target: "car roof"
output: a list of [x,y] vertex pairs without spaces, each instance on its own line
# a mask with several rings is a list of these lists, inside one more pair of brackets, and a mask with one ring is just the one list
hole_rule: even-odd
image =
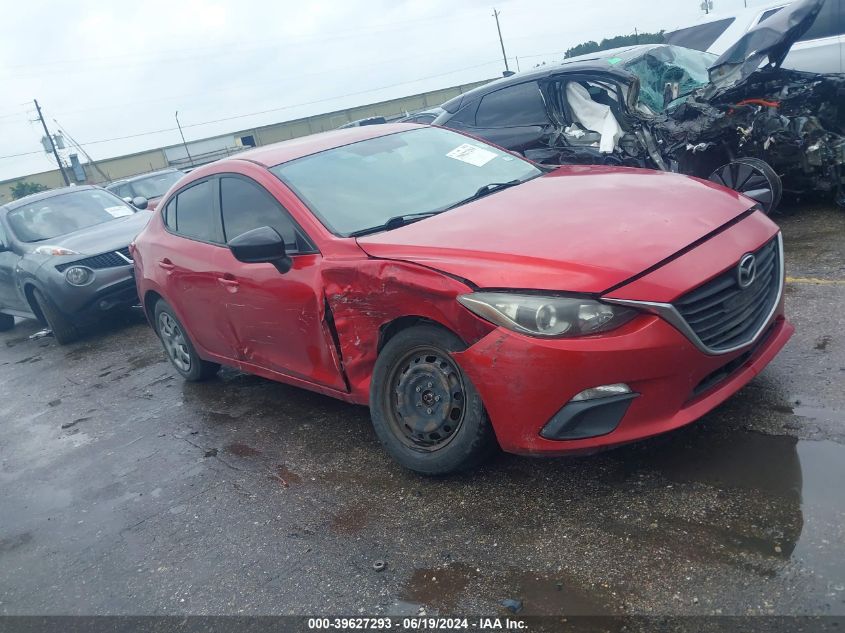
[[28,195],[0,206],[0,209],[11,210],[36,202],[54,197],[60,195],[73,192],[96,189],[103,189],[95,185],[74,185]]
[[[248,161],[267,167],[271,167],[306,156],[358,142],[413,129],[425,129],[429,126],[408,123],[387,123],[387,124],[363,126],[333,130],[312,135],[300,137],[245,151],[211,165],[217,165],[231,161]],[[200,168],[196,172],[205,172],[206,168]]]
[[123,178],[109,182],[105,187],[108,188],[145,179],[151,177],[161,174],[179,172],[180,170],[173,168],[167,168]]
[[623,68],[627,63],[642,56],[649,51],[666,46],[665,44],[644,44],[599,51],[563,60],[562,62],[515,74],[508,77],[496,80],[462,94],[444,103],[441,107],[453,115],[465,101],[468,103],[507,86],[533,81],[565,73],[590,72],[601,72],[615,75],[618,79],[629,80],[634,76]]

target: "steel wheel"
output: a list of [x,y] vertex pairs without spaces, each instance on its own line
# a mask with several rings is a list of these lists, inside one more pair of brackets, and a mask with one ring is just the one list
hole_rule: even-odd
[[191,368],[191,356],[186,339],[178,323],[166,312],[159,313],[159,332],[165,348],[170,359],[177,368],[184,372],[190,372]]
[[764,161],[752,158],[740,158],[717,169],[710,175],[709,180],[734,190],[758,202],[767,214],[771,213],[779,204],[782,193],[782,184],[780,178],[774,170]]
[[432,347],[419,347],[409,351],[395,364],[388,383],[390,387],[385,394],[389,399],[387,410],[389,423],[398,439],[406,446],[421,451],[436,451],[448,445],[455,436],[464,419],[466,404],[466,390],[460,373],[447,353]]

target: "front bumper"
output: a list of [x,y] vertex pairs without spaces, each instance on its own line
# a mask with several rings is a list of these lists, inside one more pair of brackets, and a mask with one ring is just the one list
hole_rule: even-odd
[[[729,354],[707,356],[674,327],[657,316],[643,315],[625,326],[601,337],[548,340],[532,338],[499,327],[467,350],[453,355],[479,392],[502,449],[511,453],[558,455],[607,448],[663,433],[691,423],[727,399],[759,373],[785,345],[795,329],[785,320],[781,301],[768,329],[755,344]],[[628,399],[616,426],[602,435],[566,440],[549,439],[542,435],[544,429],[576,394],[586,389],[614,383],[626,383],[638,396]]]
[[73,286],[66,281],[64,273],[58,271],[52,266],[40,275],[45,290],[66,316],[76,321],[93,318],[113,308],[126,307],[139,303],[132,264],[124,266],[95,270],[95,277],[93,282],[85,286]]

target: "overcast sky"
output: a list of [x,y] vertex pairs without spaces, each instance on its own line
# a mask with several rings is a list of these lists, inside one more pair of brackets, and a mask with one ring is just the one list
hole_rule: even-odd
[[[524,70],[541,61],[558,61],[566,49],[583,41],[639,31],[671,30],[700,18],[699,0],[308,0],[156,0],[107,2],[103,0],[44,1],[21,0],[5,3],[0,22],[0,180],[55,168],[55,163],[39,149],[42,131],[34,119],[33,98],[37,98],[53,131],[57,120],[96,160],[180,142],[173,115],[176,110],[189,140],[498,76],[503,66],[492,10],[498,7],[508,58]],[[714,0],[718,13],[742,7],[744,0]],[[749,6],[763,4],[766,0],[748,0]]]

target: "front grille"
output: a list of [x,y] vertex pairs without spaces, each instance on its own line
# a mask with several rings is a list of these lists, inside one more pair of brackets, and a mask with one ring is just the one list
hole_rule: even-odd
[[781,280],[779,240],[775,238],[754,253],[756,260],[756,274],[751,284],[744,289],[739,286],[736,266],[721,275],[690,292],[673,304],[691,329],[708,349],[717,352],[731,349],[749,343],[765,324],[779,296]]
[[773,325],[768,328],[766,333],[751,347],[741,354],[726,364],[709,374],[703,379],[698,384],[694,389],[689,400],[693,400],[732,376],[735,372],[747,363],[757,352],[772,334],[775,326]]
[[130,253],[129,247],[128,246],[117,250],[116,252],[120,254],[131,261],[133,259]]
[[57,270],[61,272],[72,266],[84,266],[95,270],[109,268],[131,265],[132,260],[127,246],[116,251],[101,254],[93,256],[80,260],[72,262],[60,264],[56,266]]

